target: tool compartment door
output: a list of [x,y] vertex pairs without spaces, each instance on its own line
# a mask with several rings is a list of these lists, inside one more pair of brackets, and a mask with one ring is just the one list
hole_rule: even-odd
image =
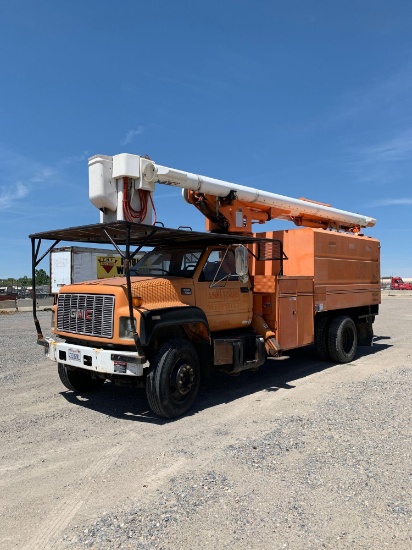
[[312,343],[313,339],[314,308],[313,293],[313,279],[304,277],[285,277],[278,280],[279,287],[278,302],[278,341],[282,349],[291,349]]

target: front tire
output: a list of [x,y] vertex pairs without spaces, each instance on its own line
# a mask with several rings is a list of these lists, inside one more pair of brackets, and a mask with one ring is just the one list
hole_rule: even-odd
[[328,350],[333,361],[340,363],[347,363],[353,360],[357,347],[357,330],[354,322],[349,316],[339,316],[332,319],[328,332]]
[[187,412],[193,404],[197,395],[200,383],[200,366],[195,347],[189,342],[180,338],[176,338],[165,343],[161,346],[152,363],[152,367],[146,379],[146,393],[150,408],[155,414],[167,418],[175,418]]
[[76,392],[85,393],[95,391],[101,388],[105,380],[98,378],[92,378],[91,374],[78,370],[71,370],[64,364],[58,362],[58,373],[61,381],[66,388]]

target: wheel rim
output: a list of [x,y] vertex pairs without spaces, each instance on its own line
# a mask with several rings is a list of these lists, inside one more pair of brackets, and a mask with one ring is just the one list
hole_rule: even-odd
[[349,354],[351,351],[353,347],[354,341],[354,335],[352,329],[348,327],[343,331],[342,338],[342,347],[345,353]]
[[177,400],[182,400],[186,398],[190,393],[194,386],[195,378],[195,373],[193,367],[185,361],[179,361],[175,366],[172,372],[170,379],[170,391],[172,396]]

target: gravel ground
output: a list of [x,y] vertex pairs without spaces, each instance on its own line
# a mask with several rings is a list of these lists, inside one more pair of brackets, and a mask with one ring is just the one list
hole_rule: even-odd
[[[412,547],[411,459],[411,352],[412,298],[385,298],[375,326],[376,342],[373,348],[362,348],[354,361],[346,366],[317,362],[312,349],[294,351],[288,361],[270,361],[256,373],[244,373],[235,379],[217,375],[203,388],[193,414],[169,423],[152,417],[142,392],[106,384],[101,392],[87,398],[63,390],[52,363],[44,359],[35,338],[30,314],[0,315],[0,378],[4,399],[1,428],[1,523],[0,548],[92,549],[257,548],[317,549],[322,548],[408,548]],[[50,313],[39,313],[42,325],[48,326]]]

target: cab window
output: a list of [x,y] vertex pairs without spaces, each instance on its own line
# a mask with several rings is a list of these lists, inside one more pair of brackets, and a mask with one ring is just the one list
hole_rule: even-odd
[[156,249],[148,253],[131,269],[131,275],[143,276],[143,275],[160,277],[166,275],[170,275],[182,277],[192,277],[193,273],[202,254],[203,250],[195,249],[191,250],[175,249],[162,250]]
[[235,256],[233,249],[218,249],[211,251],[204,266],[198,281],[206,281],[208,282],[226,280],[237,280],[238,278],[236,271]]

